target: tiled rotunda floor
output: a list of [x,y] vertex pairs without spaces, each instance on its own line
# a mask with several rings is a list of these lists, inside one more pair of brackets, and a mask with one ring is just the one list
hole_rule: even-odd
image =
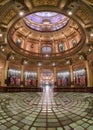
[[93,94],[85,93],[81,93],[65,92],[59,92],[53,93],[51,89],[46,88],[43,93],[33,93],[29,92],[13,93],[0,93],[0,130],[93,130]]

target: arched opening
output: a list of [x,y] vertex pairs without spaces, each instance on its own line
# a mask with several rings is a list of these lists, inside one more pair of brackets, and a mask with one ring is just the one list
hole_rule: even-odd
[[48,69],[43,69],[41,72],[40,80],[41,84],[40,82],[41,86],[41,87],[45,88],[46,86],[53,87],[54,85],[54,74],[52,70]]

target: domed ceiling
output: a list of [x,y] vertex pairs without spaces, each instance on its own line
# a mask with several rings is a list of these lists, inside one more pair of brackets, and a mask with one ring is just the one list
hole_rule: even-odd
[[12,53],[14,54],[16,58],[22,59],[24,58],[34,63],[37,63],[38,61],[47,63],[56,61],[59,64],[67,60],[68,59],[72,60],[72,62],[76,61],[78,59],[79,55],[83,54],[87,55],[92,53],[92,51],[88,51],[88,50],[91,45],[93,40],[90,34],[91,34],[92,30],[90,29],[93,27],[92,22],[93,20],[91,16],[92,16],[92,4],[90,0],[90,2],[84,1],[79,1],[77,2],[73,0],[50,0],[41,0],[26,0],[20,1],[5,0],[0,3],[0,5],[1,13],[0,17],[1,21],[0,26],[4,36],[1,41],[1,45],[7,46],[6,47],[6,51],[2,53],[5,55]]
[[29,54],[29,58],[32,58],[32,56],[38,59],[38,57],[42,59],[43,57],[45,58],[46,56],[48,60],[52,58],[58,57],[59,58],[63,58],[68,55],[76,52],[76,50],[80,50],[84,41],[84,39],[85,35],[81,26],[75,21],[71,18],[67,16],[62,14],[63,13],[54,12],[46,11],[48,12],[43,11],[41,12],[37,12],[29,14],[19,20],[15,22],[11,28],[10,28],[8,37],[10,40],[10,45],[15,52],[15,48],[17,48],[17,52],[20,53],[20,54],[28,57]]

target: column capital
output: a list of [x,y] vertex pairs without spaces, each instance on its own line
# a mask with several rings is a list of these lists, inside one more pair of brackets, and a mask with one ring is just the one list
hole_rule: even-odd
[[28,63],[28,60],[24,58],[21,60],[21,65],[24,65]]
[[11,52],[7,54],[6,60],[10,61],[8,60],[10,59],[14,59],[14,56],[15,54]]

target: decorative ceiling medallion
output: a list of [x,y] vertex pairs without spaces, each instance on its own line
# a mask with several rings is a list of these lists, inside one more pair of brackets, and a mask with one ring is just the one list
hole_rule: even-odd
[[58,2],[58,0],[32,0],[32,1],[35,7],[36,6],[49,5],[56,6]]

